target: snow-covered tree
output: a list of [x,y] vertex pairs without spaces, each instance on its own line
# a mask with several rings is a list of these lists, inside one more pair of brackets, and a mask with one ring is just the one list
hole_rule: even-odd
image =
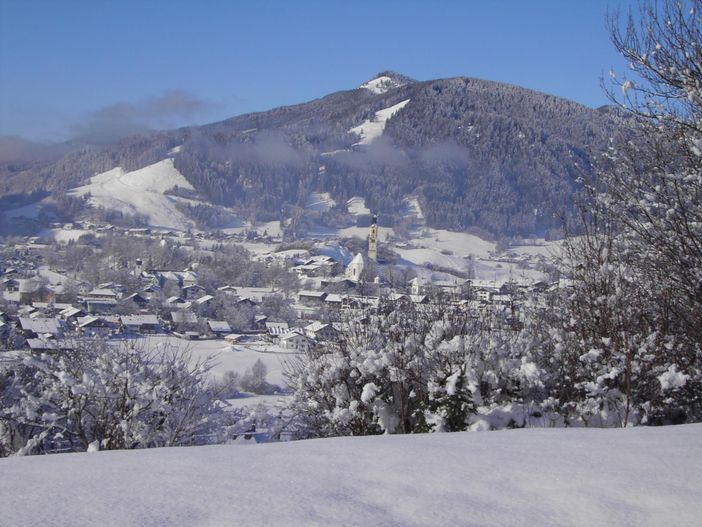
[[327,348],[312,350],[286,364],[285,374],[294,394],[290,409],[298,418],[292,421],[294,435],[305,437],[317,436],[464,430],[471,426],[483,427],[525,426],[533,387],[540,383],[538,367],[519,355],[523,349],[514,345],[520,333],[504,322],[500,311],[470,312],[448,304],[434,304],[427,306],[397,306],[391,309],[380,306],[381,315],[366,314],[343,322],[339,340]]
[[117,345],[96,340],[78,344],[71,350],[35,355],[28,353],[22,363],[5,372],[4,399],[0,412],[0,443],[4,452],[25,454],[65,449],[84,450],[93,445],[103,449],[119,449],[190,444],[199,440],[203,434],[217,433],[217,396],[207,388],[207,374],[212,365],[207,361],[194,361],[187,351],[166,347],[145,348],[130,342]]
[[532,311],[534,332],[549,360],[545,362],[552,408],[567,424],[616,425],[696,421],[702,418],[702,150],[702,22],[699,1],[670,1],[644,4],[639,14],[631,14],[623,26],[616,17],[611,20],[612,41],[630,64],[629,77],[612,75],[615,89],[610,89],[610,97],[620,107],[624,130],[598,164],[595,178],[586,182],[588,200],[579,233],[566,241],[562,268],[570,279],[569,286],[552,296],[549,311]]

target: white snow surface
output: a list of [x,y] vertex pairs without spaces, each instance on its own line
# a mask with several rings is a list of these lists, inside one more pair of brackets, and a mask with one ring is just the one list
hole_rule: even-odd
[[3,525],[202,526],[255,525],[288,526],[340,525],[349,526],[541,525],[598,526],[697,526],[702,513],[702,424],[671,427],[644,427],[625,429],[529,429],[488,432],[342,438],[266,444],[244,449],[236,445],[67,454],[0,459],[0,505]]
[[389,119],[409,103],[410,98],[388,108],[377,111],[373,119],[364,121],[361,125],[351,128],[349,132],[359,135],[361,140],[354,145],[366,145],[371,144],[374,140],[382,135],[387,121]]
[[328,192],[312,192],[307,198],[305,204],[306,209],[319,212],[323,212],[327,211],[336,205],[335,201]]
[[665,391],[677,388],[680,388],[684,386],[689,378],[690,376],[677,371],[677,364],[672,364],[669,369],[658,377],[662,390]]
[[409,196],[404,198],[403,202],[405,206],[405,217],[413,218],[419,222],[423,222],[425,218],[418,200],[417,196]]
[[[292,356],[291,352],[267,343],[255,343],[231,345],[222,340],[207,340],[185,341],[172,336],[160,335],[144,337],[145,344],[149,347],[168,345],[180,349],[187,349],[192,355],[193,360],[203,360],[209,357],[213,359],[214,367],[210,372],[213,377],[220,378],[228,371],[234,371],[243,375],[259,358],[268,368],[267,380],[271,383],[281,386],[285,383],[282,373],[283,362]],[[247,291],[245,288],[238,288],[239,293],[245,296]]]
[[376,94],[381,94],[385,93],[389,90],[402,85],[390,77],[386,76],[380,76],[365,83],[359,86],[359,88],[368,90]]
[[354,196],[347,201],[347,209],[349,214],[357,216],[363,215],[367,215],[371,214],[371,210],[366,207],[365,198],[356,196]]
[[168,158],[147,167],[129,173],[120,167],[92,177],[89,184],[73,189],[72,193],[79,195],[90,193],[90,201],[93,205],[115,210],[128,214],[141,214],[146,216],[152,226],[186,231],[193,224],[175,208],[175,200],[164,194],[176,187],[191,190],[195,190],[185,177],[174,167],[172,159]]

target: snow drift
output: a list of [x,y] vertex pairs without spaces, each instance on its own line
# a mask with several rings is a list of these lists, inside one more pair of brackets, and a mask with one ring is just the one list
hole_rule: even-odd
[[531,429],[496,432],[342,438],[258,445],[245,448],[236,445],[106,452],[0,459],[0,506],[4,525],[287,525],[392,525],[405,526],[448,525],[632,525],[697,525],[702,511],[702,424],[673,427],[620,429]]

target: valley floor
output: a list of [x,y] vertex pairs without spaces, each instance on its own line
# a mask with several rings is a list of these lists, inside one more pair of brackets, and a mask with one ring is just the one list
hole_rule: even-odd
[[450,525],[618,525],[697,525],[702,514],[702,424],[672,427],[620,429],[533,429],[490,432],[324,439],[248,446],[234,445],[71,454],[0,459],[0,522],[4,525],[136,525],[143,526],[316,525],[403,526]]

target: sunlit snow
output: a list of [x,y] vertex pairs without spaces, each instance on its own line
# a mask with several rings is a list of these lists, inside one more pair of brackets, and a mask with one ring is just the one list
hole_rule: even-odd
[[169,158],[136,171],[126,172],[121,166],[92,177],[89,184],[76,188],[72,192],[77,195],[90,194],[90,203],[94,206],[98,206],[128,214],[139,214],[148,217],[149,225],[186,231],[192,224],[176,207],[175,201],[164,193],[177,188],[195,190],[188,181],[173,165],[173,160]]
[[255,445],[245,449],[238,445],[66,454],[0,459],[0,507],[3,525],[199,526],[222,525],[249,525],[440,526],[451,525],[696,526],[702,514],[702,425],[620,429],[535,429],[400,436],[355,437]]
[[315,211],[319,212],[323,212],[327,211],[336,205],[336,203],[328,192],[312,192],[307,198],[305,204],[305,208]]
[[349,213],[356,216],[363,215],[368,215],[372,212],[366,206],[364,198],[356,196],[351,198],[347,202],[347,209]]
[[377,111],[373,119],[364,121],[361,125],[351,128],[348,132],[360,135],[360,141],[355,145],[367,145],[371,143],[377,138],[381,136],[388,120],[409,103],[410,98],[388,108]]
[[376,94],[381,94],[385,93],[389,90],[402,85],[388,76],[381,76],[364,83],[359,88],[368,90]]

